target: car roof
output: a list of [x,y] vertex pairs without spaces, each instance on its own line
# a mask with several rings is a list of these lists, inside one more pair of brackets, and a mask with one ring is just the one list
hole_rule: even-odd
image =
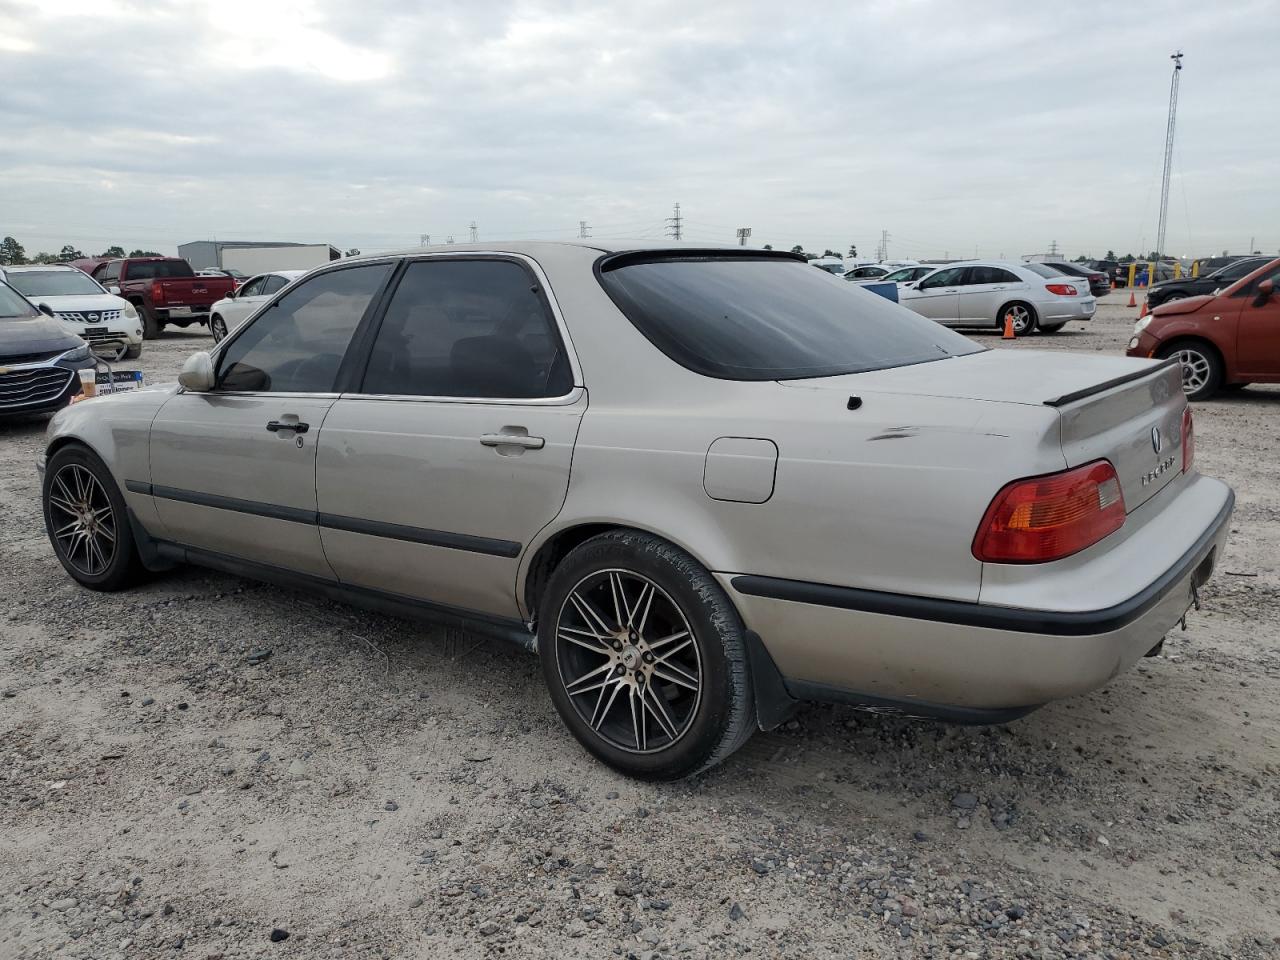
[[800,255],[784,251],[741,246],[734,244],[673,243],[669,240],[634,239],[605,242],[590,240],[527,240],[437,245],[361,254],[330,263],[372,260],[390,257],[418,256],[437,253],[494,252],[521,254],[536,257],[537,251],[568,247],[608,254],[639,252],[670,253],[675,255],[704,253],[761,254],[782,258],[802,260]]
[[61,270],[67,270],[79,272],[78,268],[62,263],[55,264],[3,265],[0,269],[5,273],[36,271]]

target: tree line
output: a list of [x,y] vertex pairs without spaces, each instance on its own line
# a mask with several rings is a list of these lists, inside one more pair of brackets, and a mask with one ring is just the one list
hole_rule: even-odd
[[86,254],[72,244],[64,245],[58,253],[40,252],[31,257],[27,256],[24,246],[16,238],[6,235],[0,243],[0,264],[11,265],[61,263],[92,257],[108,259],[117,258],[163,256],[158,252],[149,250],[135,249],[127,253],[122,246],[112,245],[99,254]]

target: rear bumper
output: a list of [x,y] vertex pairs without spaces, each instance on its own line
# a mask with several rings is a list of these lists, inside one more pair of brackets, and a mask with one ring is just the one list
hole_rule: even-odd
[[1059,302],[1053,301],[1040,305],[1040,319],[1041,323],[1074,320],[1087,320],[1092,318],[1096,311],[1096,300],[1091,298],[1086,300],[1068,300]]
[[[717,574],[750,629],[760,636],[792,695],[801,699],[835,700],[971,722],[1009,719],[1048,701],[1081,694],[1105,684],[1153,648],[1192,605],[1196,589],[1210,577],[1226,537],[1235,496],[1225,484],[1200,477],[1195,505],[1199,522],[1191,543],[1147,586],[1120,601],[1097,609],[1073,610],[937,599],[747,575]],[[1097,563],[1095,590],[1073,576],[1070,591],[1079,596],[1106,596],[1105,582],[1113,576],[1105,561]]]

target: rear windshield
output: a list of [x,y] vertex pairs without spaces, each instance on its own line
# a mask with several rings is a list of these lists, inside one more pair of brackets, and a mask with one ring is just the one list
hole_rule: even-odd
[[145,261],[131,262],[127,267],[126,276],[128,280],[137,280],[193,277],[194,273],[189,264],[184,260]]
[[1022,263],[1023,267],[1042,277],[1051,279],[1065,275],[1064,272],[1052,266],[1046,264],[1035,262]]
[[654,259],[612,268],[605,264],[600,281],[624,314],[659,349],[686,368],[706,376],[735,380],[793,379],[830,376],[913,364],[979,352],[984,349],[955,332],[866,290],[797,261],[738,258]]

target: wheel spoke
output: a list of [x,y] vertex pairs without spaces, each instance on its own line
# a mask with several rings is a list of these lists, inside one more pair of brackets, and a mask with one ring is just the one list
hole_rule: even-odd
[[645,590],[642,591],[641,598],[637,604],[637,611],[640,616],[639,624],[634,627],[635,632],[638,636],[643,637],[645,628],[653,602],[656,590],[652,584],[646,584]]
[[[571,695],[578,695],[596,689],[609,681],[609,674],[614,670],[614,665],[611,661],[606,663],[590,671],[571,683],[566,685],[565,690]],[[604,679],[594,684],[586,685],[592,680],[600,676],[602,674],[606,675]]]
[[636,749],[642,751],[646,749],[645,743],[641,728],[640,719],[644,713],[643,706],[637,711],[637,693],[634,687],[629,690],[629,702],[634,736],[636,745]]
[[54,536],[61,539],[65,537],[80,526],[81,522],[78,518],[68,522],[54,531]]
[[694,643],[692,637],[686,636],[685,640],[677,646],[668,650],[655,658],[658,663],[664,663],[672,657]]
[[698,691],[698,683],[697,679],[674,665],[667,663],[654,665],[653,676],[686,688],[693,691]]
[[594,729],[598,730],[605,719],[623,685],[622,683],[615,683],[607,702],[598,716],[593,714],[591,725]]
[[[609,652],[610,646],[606,639],[593,632],[585,631],[569,627],[562,624],[559,629],[563,639],[576,644],[594,652],[605,653]],[[593,643],[585,642],[584,637],[596,642]]]
[[650,651],[656,653],[658,649],[667,644],[686,637],[691,636],[687,630],[682,630],[654,641],[649,644]]
[[601,632],[597,635],[597,639],[605,639],[610,635],[611,631],[591,604],[575,590],[569,597],[579,613],[584,619],[588,628],[595,626]]
[[615,571],[610,571],[608,576],[615,614],[617,629],[621,630],[624,624],[623,609],[625,605],[625,591],[619,574]]
[[650,699],[657,709],[652,707],[648,708],[658,722],[664,733],[672,740],[676,739],[677,731],[667,712],[666,707],[661,696],[650,687],[644,690],[642,694],[642,702],[647,708]]

